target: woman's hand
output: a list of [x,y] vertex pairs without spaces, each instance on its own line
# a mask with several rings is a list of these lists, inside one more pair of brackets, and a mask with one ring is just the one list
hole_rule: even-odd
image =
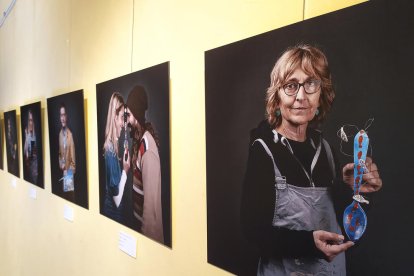
[[[372,160],[373,159],[367,156],[365,164],[368,171],[367,173],[363,174],[362,183],[363,183],[360,188],[360,193],[368,193],[377,191],[382,188],[382,180],[380,177],[377,166]],[[352,190],[354,185],[354,163],[347,163],[343,168],[343,180]]]
[[349,240],[343,244],[344,236],[334,233],[321,230],[318,230],[313,232],[314,241],[316,246],[324,255],[326,260],[330,262],[339,254],[345,251],[355,244]]
[[[127,175],[130,168],[130,156],[127,148],[126,150],[125,148],[123,158],[122,157],[123,162],[123,170],[124,170]],[[125,160],[125,156],[127,156],[127,160]]]

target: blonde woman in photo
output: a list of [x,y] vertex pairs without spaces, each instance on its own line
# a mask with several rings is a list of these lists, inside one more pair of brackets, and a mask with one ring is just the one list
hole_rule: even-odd
[[[127,176],[130,166],[130,158],[127,148],[123,154],[118,153],[119,146],[118,142],[124,122],[124,102],[122,97],[119,92],[114,92],[111,97],[108,108],[108,112],[105,131],[104,153],[106,174],[106,189],[104,203],[104,214],[109,217],[121,223],[125,224],[125,219],[123,210],[124,205],[122,200]],[[128,158],[122,158],[125,154]]]

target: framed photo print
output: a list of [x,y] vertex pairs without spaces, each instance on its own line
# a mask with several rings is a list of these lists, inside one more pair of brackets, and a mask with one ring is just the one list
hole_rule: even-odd
[[18,177],[20,173],[19,168],[18,140],[17,126],[16,115],[16,110],[12,110],[14,111],[9,111],[4,113],[5,134],[6,144],[6,148],[7,164],[8,172]]
[[88,208],[87,168],[86,163],[85,129],[84,112],[84,103],[83,90],[76,91],[47,99],[49,131],[50,158],[52,193],[83,207]]
[[25,180],[39,187],[44,188],[43,159],[43,147],[41,113],[41,102],[31,104],[20,107],[20,111],[22,142],[22,150],[21,148],[23,164],[23,176]]
[[100,213],[107,217],[133,229],[142,234],[160,243],[171,247],[170,167],[169,82],[169,63],[164,63],[101,83],[96,85],[97,101],[98,147],[100,198]]
[[[414,8],[413,1],[379,1],[367,2],[294,24],[205,52],[206,131],[208,262],[238,275],[311,275],[330,274],[365,275],[407,275],[411,270],[409,257],[414,241],[409,232],[414,226],[410,216],[410,206],[414,191],[410,174],[414,152],[411,146],[411,108],[414,104],[414,85],[411,81],[414,41],[414,22],[411,12]],[[344,216],[344,211],[353,201],[353,187],[358,178],[353,171],[370,163],[362,177],[369,205],[361,203],[368,220],[355,220],[354,230],[367,221],[364,235],[352,244],[346,224],[354,215]],[[356,163],[353,158],[353,150],[362,148],[362,142],[354,146],[354,134],[362,131],[369,136],[368,160]],[[319,230],[331,233],[340,240],[339,244],[327,238],[326,248],[340,248],[340,254],[328,262],[320,242]]]
[[3,170],[3,120],[0,120],[0,169]]

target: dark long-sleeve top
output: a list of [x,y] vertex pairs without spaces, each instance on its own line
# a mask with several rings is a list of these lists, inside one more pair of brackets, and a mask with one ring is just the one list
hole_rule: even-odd
[[[290,230],[286,228],[274,227],[272,223],[275,200],[275,182],[273,165],[272,161],[260,143],[252,143],[256,139],[261,138],[268,146],[281,173],[285,177],[288,184],[304,187],[310,187],[310,181],[302,168],[301,162],[310,175],[311,162],[316,151],[311,142],[318,146],[321,137],[320,133],[309,128],[307,134],[307,140],[303,142],[288,141],[294,153],[294,156],[287,146],[283,145],[280,140],[281,136],[278,133],[279,141],[275,143],[271,126],[264,120],[251,133],[251,140],[247,167],[244,181],[241,211],[241,220],[243,231],[247,239],[258,246],[262,258],[271,257],[281,258],[314,257],[322,257],[321,252],[316,248],[313,237],[313,231],[304,231]],[[330,167],[325,149],[322,144],[322,150],[311,176],[315,187],[336,187],[335,174]],[[351,188],[344,188],[347,193],[352,194]]]

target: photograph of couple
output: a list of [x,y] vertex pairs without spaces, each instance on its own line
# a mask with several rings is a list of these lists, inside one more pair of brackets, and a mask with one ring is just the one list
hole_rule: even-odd
[[169,126],[169,87],[168,64],[166,63],[112,80],[97,85],[98,143],[99,151],[100,201],[100,211],[103,215],[137,231],[145,236],[165,245],[171,246],[170,229],[170,203]]

